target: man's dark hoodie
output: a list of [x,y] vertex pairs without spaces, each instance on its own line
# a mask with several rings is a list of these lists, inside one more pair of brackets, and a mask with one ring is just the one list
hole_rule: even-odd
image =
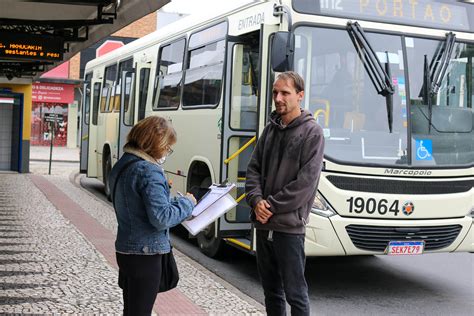
[[307,111],[301,108],[301,115],[295,119],[287,126],[283,126],[279,116],[275,111],[270,115],[270,120],[259,139],[247,169],[245,190],[248,204],[254,209],[257,203],[265,198],[271,206],[270,210],[273,214],[266,224],[262,224],[255,219],[255,215],[252,211],[252,219],[257,229],[270,230],[298,234],[303,234],[316,193],[322,166],[324,143],[323,133],[321,128],[316,122],[313,116]]

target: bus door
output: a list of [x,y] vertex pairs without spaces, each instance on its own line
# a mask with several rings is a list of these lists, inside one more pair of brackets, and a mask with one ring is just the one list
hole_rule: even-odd
[[119,67],[120,83],[121,98],[120,101],[119,127],[118,146],[118,160],[123,154],[123,147],[126,142],[126,137],[133,126],[135,122],[135,108],[136,82],[135,78],[136,78],[135,70],[133,67],[133,60],[132,59],[120,63]]
[[237,185],[237,190],[233,194],[238,203],[236,207],[220,218],[219,227],[220,236],[226,238],[227,241],[250,251],[251,237],[250,210],[245,200],[245,189],[246,169],[254,148],[258,123],[258,109],[257,105],[259,82],[259,52],[260,32],[257,31],[228,40],[227,60],[226,73],[229,74],[225,82],[225,102],[222,120],[222,151],[221,182],[226,180]]
[[87,175],[89,177],[98,177],[97,150],[97,140],[98,126],[99,110],[101,94],[102,86],[102,78],[93,78],[91,81],[91,103],[92,107],[90,115],[89,124],[89,135],[92,135],[88,138],[88,142]]
[[236,208],[220,218],[219,229],[221,235],[228,242],[250,251],[255,251],[256,247],[254,240],[252,225],[250,221],[250,209],[245,200],[245,191],[246,169],[258,137],[263,130],[267,120],[267,108],[271,108],[271,91],[273,76],[269,69],[270,43],[271,35],[279,29],[279,25],[262,25],[260,31],[239,36],[239,38],[228,43],[227,66],[227,73],[231,74],[230,79],[226,81],[226,96],[223,119],[222,136],[223,149],[222,176],[222,181],[226,179],[237,184],[237,191],[235,197],[239,204]]
[[89,132],[91,100],[91,92],[92,88],[91,81],[92,74],[88,73],[85,77],[85,81],[83,87],[83,96],[81,109],[80,113],[81,121],[81,140],[80,163],[80,173],[86,173],[88,165],[88,152],[89,136]]

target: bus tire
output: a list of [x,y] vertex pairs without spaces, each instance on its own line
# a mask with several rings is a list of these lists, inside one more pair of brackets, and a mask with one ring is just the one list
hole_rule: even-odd
[[215,222],[208,226],[201,232],[197,236],[197,242],[200,249],[202,253],[209,257],[213,258],[218,257],[222,253],[224,241],[220,238],[215,236]]
[[105,161],[104,165],[103,174],[104,192],[106,196],[109,201],[112,201],[110,185],[108,179],[109,176],[112,168],[112,166],[110,154],[107,154],[104,161]]

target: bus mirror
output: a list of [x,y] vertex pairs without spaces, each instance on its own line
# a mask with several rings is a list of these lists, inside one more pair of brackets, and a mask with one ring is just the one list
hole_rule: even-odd
[[282,72],[286,71],[291,70],[292,66],[293,56],[293,52],[294,34],[284,31],[280,31],[275,33],[273,38],[271,50],[271,63],[272,69],[276,72]]

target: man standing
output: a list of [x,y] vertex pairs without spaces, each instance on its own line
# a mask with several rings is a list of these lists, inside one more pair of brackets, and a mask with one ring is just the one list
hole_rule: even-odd
[[307,284],[304,276],[305,262],[304,244],[305,236],[305,227],[317,190],[317,186],[322,167],[324,141],[322,129],[308,111],[300,108],[300,103],[304,96],[304,80],[296,72],[285,72],[278,75],[273,85],[273,98],[276,108],[258,141],[247,169],[246,194],[247,201],[252,209],[252,219],[257,230],[257,259],[258,269],[264,291],[266,311],[269,316],[286,314],[285,298],[291,307],[291,315],[310,315],[310,310]]

